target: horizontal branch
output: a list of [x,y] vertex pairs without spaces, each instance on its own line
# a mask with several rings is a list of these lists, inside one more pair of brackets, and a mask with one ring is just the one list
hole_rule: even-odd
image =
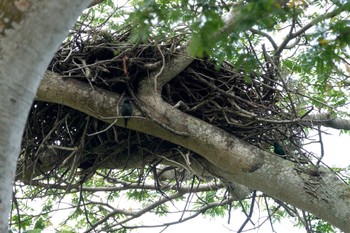
[[[70,189],[71,193],[83,191],[92,192],[117,192],[121,191],[138,189],[149,190],[154,190],[156,191],[160,189],[154,184],[136,184],[128,183],[124,182],[124,183],[118,185],[118,184],[112,186],[102,187],[90,187],[76,186],[75,189]],[[172,189],[170,190],[179,191],[183,193],[204,192],[218,190],[227,187],[222,184],[202,184],[198,186],[176,186],[167,184],[162,186],[162,189],[167,190]],[[41,187],[46,189],[50,189],[67,190],[67,185],[53,184],[49,184],[38,181],[28,181],[24,183],[26,184]]]
[[326,113],[321,114],[310,115],[305,119],[307,120],[312,124],[316,125],[320,125],[336,129],[345,130],[350,130],[350,120],[346,119],[336,118],[332,118],[330,114]]

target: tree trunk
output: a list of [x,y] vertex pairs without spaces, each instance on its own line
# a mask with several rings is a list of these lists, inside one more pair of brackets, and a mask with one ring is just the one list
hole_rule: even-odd
[[35,93],[42,77],[49,63],[57,48],[83,9],[88,5],[89,1],[72,0],[52,1],[40,1],[36,0],[30,1],[12,1],[4,0],[0,2],[2,15],[0,19],[0,122],[0,223],[0,232],[8,232],[7,226],[12,196],[12,185],[16,168],[17,159],[20,152],[22,136],[29,110],[34,99]]

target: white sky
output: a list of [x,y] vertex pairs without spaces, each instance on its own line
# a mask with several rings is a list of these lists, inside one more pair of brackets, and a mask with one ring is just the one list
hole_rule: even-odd
[[[331,167],[335,167],[346,168],[350,165],[350,135],[346,134],[340,135],[340,131],[333,129],[323,127],[322,129],[330,135],[324,134],[322,135],[324,146],[325,155],[322,161],[326,164]],[[320,148],[318,144],[311,145],[305,146],[305,148],[312,151],[318,155],[320,155]]]

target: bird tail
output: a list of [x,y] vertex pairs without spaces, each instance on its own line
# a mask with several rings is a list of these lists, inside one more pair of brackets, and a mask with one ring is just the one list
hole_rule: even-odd
[[128,119],[129,118],[124,118],[124,126],[127,127]]

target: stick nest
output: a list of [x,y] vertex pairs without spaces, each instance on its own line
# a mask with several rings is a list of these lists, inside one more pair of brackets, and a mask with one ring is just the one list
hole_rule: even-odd
[[[248,71],[242,67],[236,67],[226,61],[219,66],[212,58],[195,59],[196,60],[163,88],[162,95],[163,99],[188,114],[214,125],[243,140],[266,150],[270,150],[274,142],[281,142],[289,154],[293,154],[298,157],[302,154],[300,150],[300,141],[304,136],[301,125],[296,121],[299,117],[293,103],[295,97],[288,90],[275,65],[267,59],[259,61],[262,65],[260,72]],[[31,111],[24,137],[22,160],[41,164],[44,158],[36,156],[57,146],[71,148],[72,150],[55,150],[55,152],[72,162],[78,167],[83,168],[85,163],[91,163],[94,168],[102,167],[118,168],[141,166],[136,162],[132,160],[133,154],[141,154],[144,162],[151,163],[156,163],[161,160],[153,155],[169,152],[175,149],[179,151],[177,146],[163,140],[114,126],[105,131],[109,125],[70,108],[51,103],[45,103],[35,102]],[[93,88],[97,87],[128,96],[127,82],[136,93],[139,81],[149,77],[150,72],[161,68],[164,58],[166,62],[177,54],[177,50],[183,43],[185,39],[180,36],[163,41],[136,44],[130,42],[130,28],[126,28],[112,34],[104,32],[91,32],[87,34],[79,33],[72,35],[65,41],[57,52],[48,69],[68,78],[72,78],[88,83]],[[118,164],[104,163],[112,155],[116,158],[128,158],[125,164]],[[52,172],[63,164],[55,160],[50,164]],[[72,151],[77,155],[72,158],[68,158]],[[99,131],[104,131],[94,136],[87,136]]]

